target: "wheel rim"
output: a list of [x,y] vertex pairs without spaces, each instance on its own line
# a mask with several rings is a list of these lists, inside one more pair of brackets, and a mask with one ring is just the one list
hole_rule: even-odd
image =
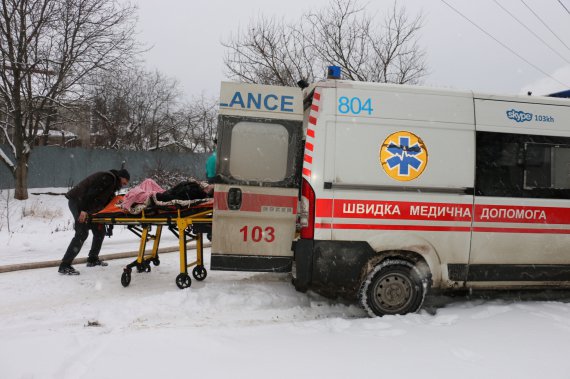
[[407,308],[412,300],[413,284],[408,276],[398,273],[389,273],[380,278],[374,288],[372,293],[374,301],[383,312],[388,313],[397,313]]

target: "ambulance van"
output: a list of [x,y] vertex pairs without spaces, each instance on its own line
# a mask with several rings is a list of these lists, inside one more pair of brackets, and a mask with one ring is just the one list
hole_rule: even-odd
[[298,291],[311,290],[326,296],[358,300],[370,315],[403,314],[419,310],[428,290],[570,288],[570,100],[551,97],[525,96],[500,96],[414,86],[358,82],[329,79],[302,89],[223,82],[221,90],[211,270],[293,272],[293,283]]

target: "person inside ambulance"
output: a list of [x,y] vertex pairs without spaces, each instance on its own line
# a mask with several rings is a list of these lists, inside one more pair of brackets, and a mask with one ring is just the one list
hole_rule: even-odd
[[206,174],[207,180],[209,184],[213,184],[215,179],[216,171],[216,167],[217,151],[216,153],[217,145],[217,138],[214,138],[213,141],[214,144],[212,153],[208,158],[206,162]]

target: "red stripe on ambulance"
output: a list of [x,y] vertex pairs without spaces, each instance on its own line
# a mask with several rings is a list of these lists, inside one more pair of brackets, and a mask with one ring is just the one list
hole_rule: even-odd
[[[313,160],[314,144],[310,142],[306,141],[305,143],[304,166],[302,173],[304,177],[308,180],[310,180],[311,174],[311,168]],[[314,92],[313,97],[313,103],[311,106],[308,121],[309,125],[317,126],[319,108],[318,102],[320,99],[320,95],[318,92]],[[307,128],[307,139],[310,138],[315,139],[315,128]]]
[[548,228],[550,229],[538,228],[503,228],[481,227],[474,227],[472,232],[489,233],[520,233],[551,234],[570,234],[570,229],[554,229]]
[[[389,219],[447,221],[457,221],[470,222],[472,218],[472,204],[449,203],[407,202],[359,200],[337,199],[317,199],[316,217],[328,217],[358,219]],[[539,207],[496,205],[475,205],[475,212],[474,223],[490,223],[557,224],[570,225],[570,208],[562,207]]]
[[[289,196],[273,195],[250,193],[243,192],[241,206],[239,211],[259,212],[266,211],[284,211],[282,212],[288,211],[295,214],[297,213],[297,208],[298,200],[297,196]],[[214,192],[214,198],[215,210],[225,211],[229,209],[227,199],[228,192]]]
[[408,202],[353,200],[338,199],[333,201],[332,199],[317,199],[316,217],[354,218],[375,219],[429,220],[446,221],[471,221],[471,204],[426,203]]
[[339,229],[362,230],[406,230],[429,231],[446,231],[469,232],[471,228],[467,227],[443,226],[407,225],[389,225],[367,224],[345,224],[337,223],[329,224],[323,223],[321,224],[315,224],[316,228],[325,229]]
[[[318,223],[314,225],[319,229],[390,230],[442,231],[488,233],[570,234],[570,228],[545,228],[540,226],[551,225],[570,225],[570,208],[560,207],[535,207],[496,205],[476,205],[474,218],[475,226],[471,227],[472,215],[472,204],[412,202],[378,201],[338,199],[316,199],[316,217],[321,218],[349,219],[358,220],[408,220],[446,222],[467,222],[470,226],[416,225],[377,224],[363,223]],[[519,227],[480,226],[487,223],[502,224],[534,224],[535,228]]]
[[472,231],[476,233],[506,233],[529,234],[570,234],[570,229],[560,229],[526,228],[502,228],[480,227],[475,227],[472,229],[469,227],[443,226],[407,225],[399,225],[389,224],[385,225],[373,224],[352,224],[330,223],[318,223],[314,226],[319,229],[356,230],[398,230],[433,231],[467,232]]
[[487,204],[483,205],[476,205],[475,212],[475,222],[519,223],[559,224],[570,224],[570,208],[520,206],[494,205]]

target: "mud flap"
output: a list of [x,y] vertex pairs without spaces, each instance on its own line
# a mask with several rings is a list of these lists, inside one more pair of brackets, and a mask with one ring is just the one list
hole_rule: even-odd
[[294,252],[295,274],[293,283],[297,291],[306,292],[308,289],[312,279],[313,261],[313,256],[314,240],[302,239],[294,242],[292,248]]

